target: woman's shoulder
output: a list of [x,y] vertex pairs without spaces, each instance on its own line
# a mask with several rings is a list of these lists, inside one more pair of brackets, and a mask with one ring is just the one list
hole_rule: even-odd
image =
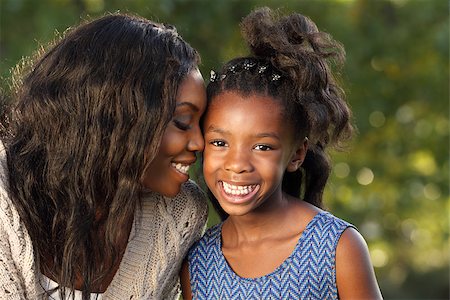
[[189,180],[183,184],[182,183],[181,189],[177,196],[171,200],[171,204],[178,207],[174,209],[180,209],[184,211],[193,211],[201,215],[206,214],[208,209],[207,204],[207,195],[193,180]]
[[8,183],[7,177],[8,179],[8,172],[7,161],[6,150],[2,141],[0,139],[0,189],[3,194],[4,189],[5,191]]
[[177,223],[177,227],[183,236],[194,236],[193,240],[197,240],[201,235],[205,227],[208,215],[207,195],[194,181],[189,180],[181,186],[180,192],[173,198],[164,197],[164,211]]
[[203,191],[197,183],[191,180],[189,180],[181,185],[181,190],[178,196],[186,195],[186,196],[194,198],[198,200],[202,200],[202,201],[207,198],[205,191]]
[[19,243],[24,243],[26,238],[28,242],[28,236],[27,231],[24,224],[21,219],[19,213],[10,196],[8,192],[7,181],[8,173],[7,175],[6,152],[1,141],[0,143],[0,216],[1,234],[6,235],[12,240],[16,241]]
[[[0,287],[7,283],[10,295],[25,295],[31,299],[35,297],[39,291],[39,287],[36,283],[36,270],[33,246],[25,225],[19,215],[18,211],[15,206],[7,191],[7,177],[6,152],[2,143],[0,141],[0,257]],[[1,290],[0,295],[3,295]]]
[[7,191],[8,189],[7,184],[8,186],[7,178],[8,176],[7,171],[6,156],[6,152],[2,142],[0,140],[0,221],[3,225],[5,223],[14,224],[19,220],[17,211],[11,200]]

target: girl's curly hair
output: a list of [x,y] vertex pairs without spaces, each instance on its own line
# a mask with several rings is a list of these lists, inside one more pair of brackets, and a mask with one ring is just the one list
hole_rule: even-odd
[[234,91],[243,95],[258,94],[271,97],[281,103],[285,116],[293,125],[297,139],[309,138],[308,151],[300,171],[285,174],[283,180],[283,190],[297,197],[301,196],[304,200],[322,208],[322,194],[331,169],[329,158],[325,151],[327,146],[341,146],[342,142],[352,137],[351,112],[346,102],[344,93],[331,69],[340,67],[346,58],[343,47],[328,34],[319,31],[315,23],[307,17],[297,13],[281,17],[268,8],[260,8],[249,14],[241,23],[241,29],[244,39],[248,44],[251,52],[250,56],[237,58],[226,63],[209,84],[207,90],[208,100],[213,102],[215,96],[225,91]]

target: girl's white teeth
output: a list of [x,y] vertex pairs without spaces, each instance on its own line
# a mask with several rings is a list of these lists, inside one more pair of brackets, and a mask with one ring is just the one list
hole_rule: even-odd
[[222,182],[223,187],[224,191],[228,194],[241,196],[246,195],[250,193],[255,189],[256,185],[252,185],[240,186],[233,185],[225,182]]
[[172,166],[178,171],[184,174],[188,174],[188,171],[190,166],[188,165],[184,165],[180,163],[172,163]]

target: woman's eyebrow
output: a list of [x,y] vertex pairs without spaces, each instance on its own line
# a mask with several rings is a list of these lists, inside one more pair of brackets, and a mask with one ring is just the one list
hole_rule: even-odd
[[190,102],[181,102],[176,104],[176,107],[185,106],[189,106],[194,112],[198,112],[199,110],[199,108],[197,106]]

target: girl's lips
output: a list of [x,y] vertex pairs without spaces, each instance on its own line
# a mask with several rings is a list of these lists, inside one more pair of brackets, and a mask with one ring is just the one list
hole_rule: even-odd
[[219,181],[220,190],[222,195],[225,200],[231,203],[236,204],[240,204],[244,203],[248,201],[258,192],[260,188],[260,184],[246,185],[236,185],[222,181]]

